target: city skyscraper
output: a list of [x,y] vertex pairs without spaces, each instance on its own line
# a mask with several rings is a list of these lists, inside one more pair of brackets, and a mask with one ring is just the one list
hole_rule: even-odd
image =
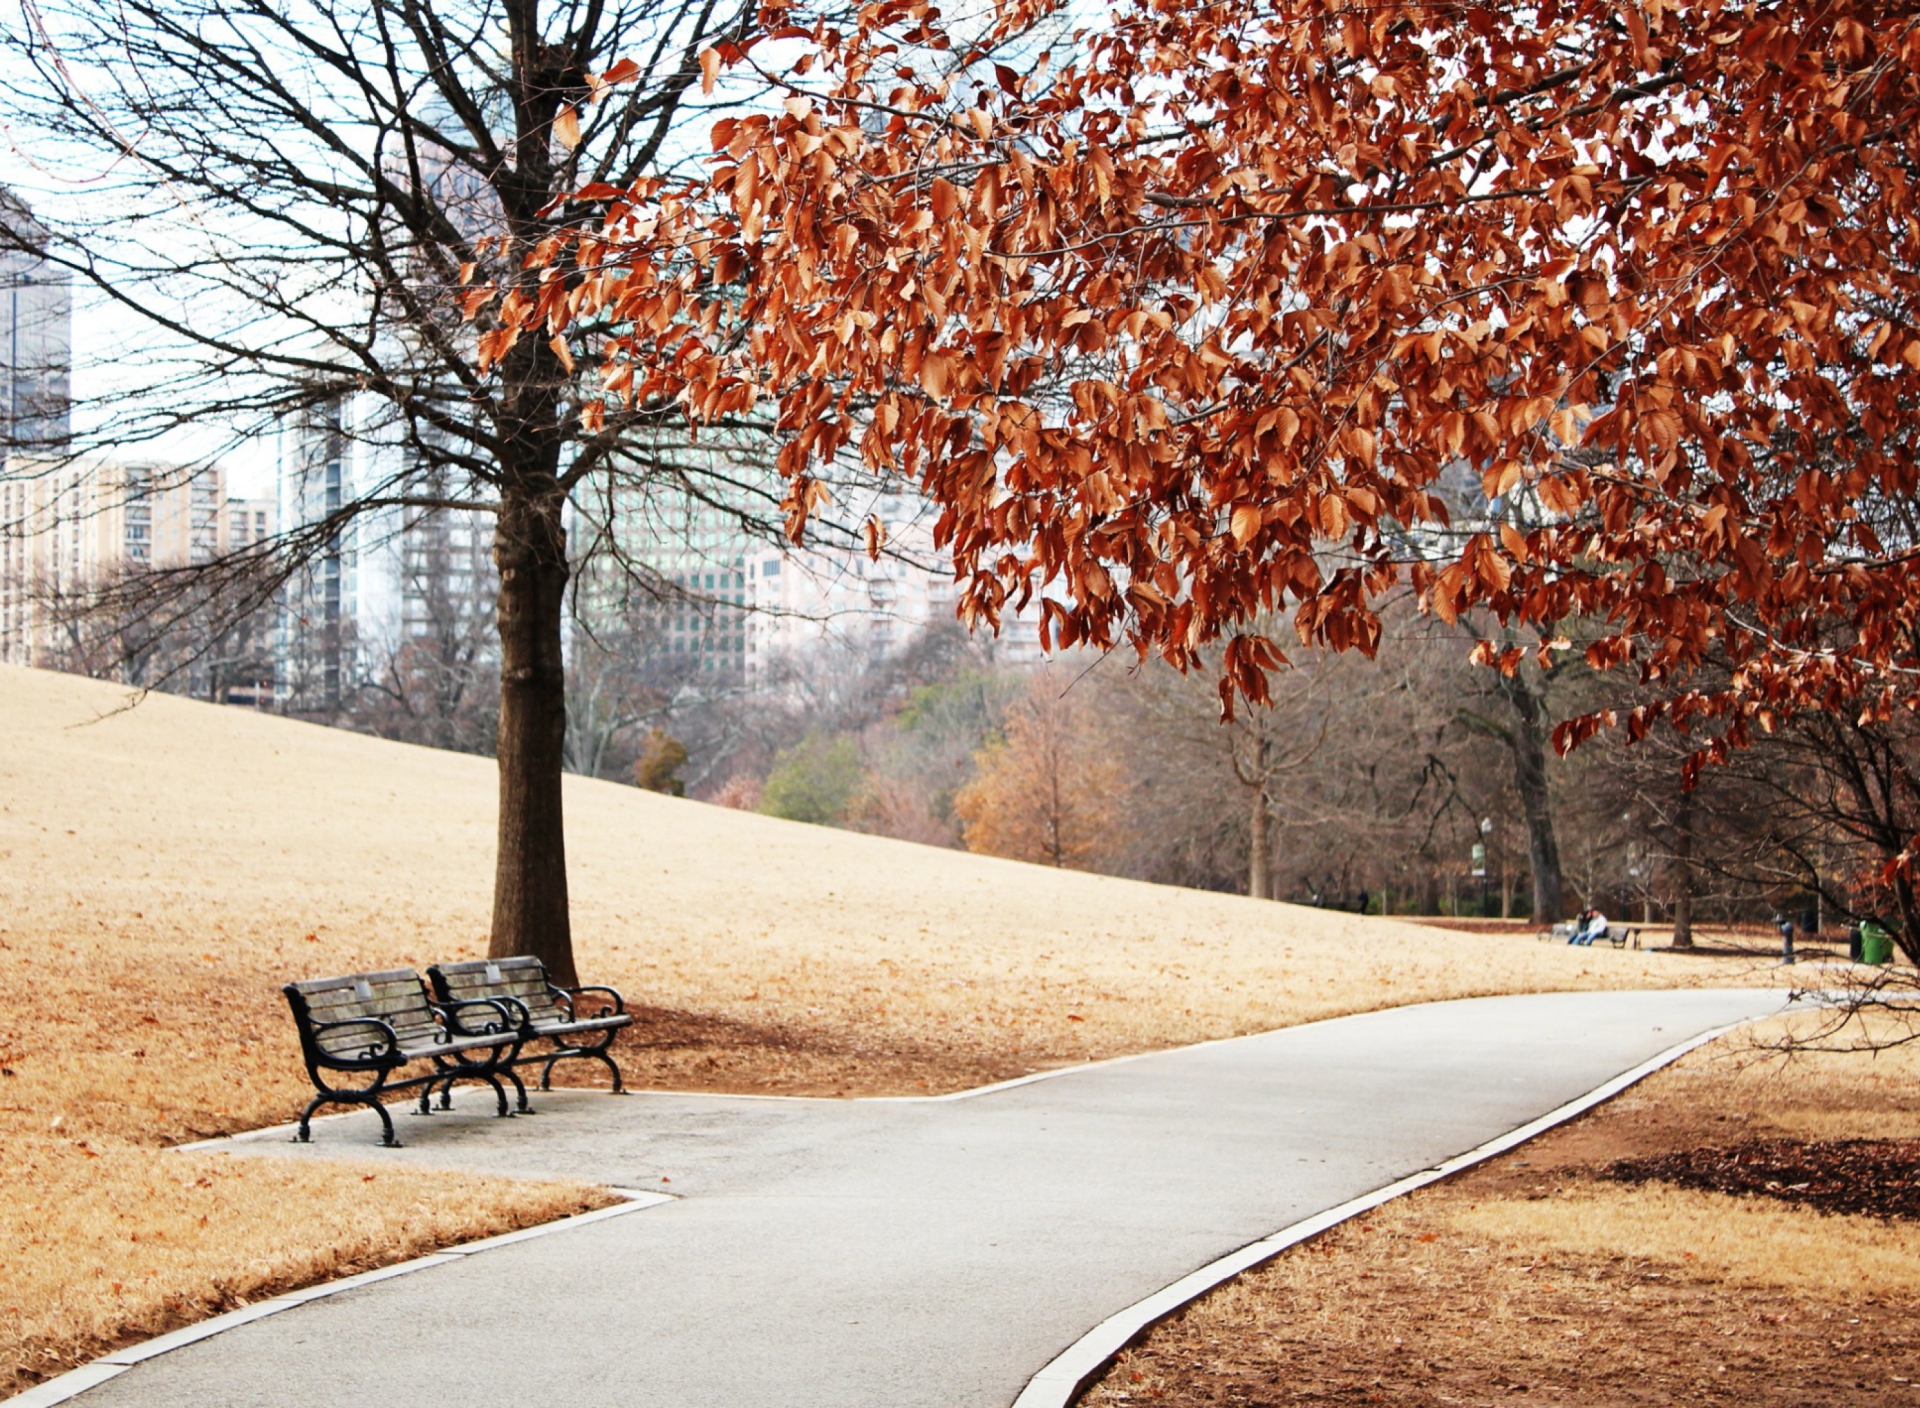
[[326,713],[338,708],[356,682],[357,612],[357,531],[352,523],[341,527],[336,520],[353,494],[353,449],[345,419],[349,408],[332,401],[282,425],[279,461],[277,519],[282,531],[324,531],[324,536],[286,585],[282,597],[277,666],[283,702],[296,711]]
[[15,454],[44,456],[65,450],[70,435],[71,278],[44,258],[45,232],[23,201],[0,186],[0,460]]

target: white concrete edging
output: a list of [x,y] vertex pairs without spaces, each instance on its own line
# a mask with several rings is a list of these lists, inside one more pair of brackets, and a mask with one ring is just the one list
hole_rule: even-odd
[[1033,1376],[1016,1399],[1012,1408],[1067,1408],[1082,1387],[1139,1334],[1222,1283],[1358,1215],[1508,1151],[1606,1101],[1691,1052],[1748,1023],[1746,1018],[1683,1041],[1572,1101],[1471,1150],[1282,1229],[1206,1265],[1096,1325]]
[[458,1245],[404,1262],[279,1295],[115,1351],[5,1400],[5,1408],[48,1408],[63,1403],[145,1361],[229,1330],[348,1290],[438,1266],[505,1245],[556,1233],[674,1201],[671,1194],[609,1187],[622,1203],[512,1232]]

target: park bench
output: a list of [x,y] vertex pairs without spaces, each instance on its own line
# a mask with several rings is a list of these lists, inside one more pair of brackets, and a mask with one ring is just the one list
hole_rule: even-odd
[[488,1001],[509,1005],[518,1014],[523,1042],[543,1042],[548,1049],[517,1054],[511,1064],[542,1066],[540,1089],[549,1089],[553,1064],[569,1058],[597,1059],[611,1071],[613,1093],[623,1093],[622,1073],[608,1052],[617,1031],[633,1022],[618,991],[604,986],[559,987],[550,982],[542,961],[533,957],[509,957],[432,965],[427,973],[441,1002]]
[[[1594,940],[1595,946],[1603,941],[1617,949],[1626,947],[1631,940],[1634,947],[1639,948],[1640,927],[1610,923],[1605,933]],[[1539,941],[1565,943],[1570,942],[1577,926],[1574,921],[1563,921],[1537,932],[1536,937]]]
[[[306,1068],[318,1093],[300,1115],[296,1140],[308,1143],[312,1114],[327,1104],[368,1105],[381,1116],[384,1146],[400,1147],[382,1096],[418,1087],[421,1114],[428,1113],[432,1089],[463,1079],[482,1081],[494,1088],[501,1118],[511,1114],[500,1076],[514,1083],[525,1109],[525,1090],[511,1068],[523,1040],[523,1013],[506,1003],[482,998],[434,1001],[420,975],[410,968],[288,983],[283,989],[297,1025]],[[336,1072],[370,1078],[364,1086],[335,1085]],[[396,1081],[394,1074],[409,1066],[425,1066],[424,1073]]]

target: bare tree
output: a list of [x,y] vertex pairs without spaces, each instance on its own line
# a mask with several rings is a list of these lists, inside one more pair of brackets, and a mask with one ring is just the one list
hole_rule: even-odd
[[[698,113],[701,50],[744,31],[755,11],[750,0],[313,0],[293,6],[254,0],[38,0],[5,37],[18,59],[0,79],[0,105],[15,137],[88,182],[83,196],[43,202],[46,258],[127,321],[125,387],[100,405],[90,443],[128,446],[218,427],[231,447],[320,414],[364,449],[372,471],[310,521],[286,524],[265,576],[286,582],[358,522],[386,512],[478,512],[492,515],[497,594],[499,831],[491,952],[538,954],[561,982],[573,979],[560,787],[568,732],[561,625],[570,574],[569,519],[664,483],[725,510],[745,532],[775,533],[779,494],[732,459],[695,451],[669,398],[626,400],[574,374],[597,359],[600,325],[509,341],[469,292],[490,289],[495,309],[541,298],[545,284],[526,256],[557,231],[597,225],[605,211],[561,199],[572,190],[621,187],[699,156],[681,132]],[[590,105],[599,73],[618,63],[634,80]],[[712,434],[751,434],[723,422]]]
[[1242,868],[1249,897],[1273,899],[1274,812],[1284,786],[1313,761],[1344,714],[1342,706],[1360,701],[1340,660],[1315,652],[1274,680],[1272,704],[1237,711],[1233,720],[1220,720],[1217,691],[1203,674],[1180,675],[1155,663],[1138,668],[1121,688],[1110,691],[1111,703],[1137,739],[1134,773],[1142,782],[1151,771],[1164,826],[1169,802],[1193,819],[1220,806],[1223,787],[1238,787],[1246,820]]

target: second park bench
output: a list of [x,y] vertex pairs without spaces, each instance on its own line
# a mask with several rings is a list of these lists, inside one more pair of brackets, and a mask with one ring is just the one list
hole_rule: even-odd
[[540,1043],[544,1049],[518,1050],[506,1061],[509,1066],[538,1065],[542,1068],[540,1089],[550,1089],[552,1067],[561,1060],[583,1058],[600,1061],[611,1072],[613,1093],[623,1093],[622,1073],[608,1051],[616,1033],[633,1022],[620,994],[610,987],[592,985],[564,988],[553,984],[538,957],[508,957],[432,965],[427,971],[439,1002],[452,1007],[475,1002],[499,1003],[515,1011],[523,1044]]

